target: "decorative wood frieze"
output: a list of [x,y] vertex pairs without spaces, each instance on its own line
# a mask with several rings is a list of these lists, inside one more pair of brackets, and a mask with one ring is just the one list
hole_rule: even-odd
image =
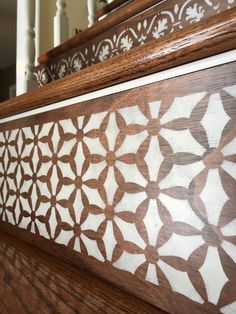
[[9,232],[13,229],[23,230],[25,240],[31,241],[49,251],[76,264],[82,263],[106,279],[128,289],[141,298],[171,313],[229,313],[236,310],[235,290],[236,286],[236,249],[235,245],[236,227],[235,211],[236,169],[236,142],[235,123],[236,83],[235,79],[236,62],[112,95],[10,122],[0,125],[0,185],[1,227]]
[[40,86],[47,84],[51,81],[56,80],[92,65],[111,58],[140,45],[148,42],[148,41],[162,37],[212,16],[235,6],[236,2],[233,0],[214,0],[216,1],[201,0],[169,1],[167,0],[160,3],[154,7],[136,17],[130,19],[122,24],[109,29],[92,39],[83,43],[78,43],[77,47],[64,52],[57,57],[51,59],[46,63],[40,65],[35,72],[37,80]]

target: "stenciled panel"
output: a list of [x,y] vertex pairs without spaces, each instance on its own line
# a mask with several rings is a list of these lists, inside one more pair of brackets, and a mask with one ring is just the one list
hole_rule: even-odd
[[45,237],[48,247],[61,247],[74,264],[80,259],[91,269],[103,277],[131,291],[140,297],[172,313],[221,313],[228,314],[236,312],[236,206],[236,78],[236,63],[224,65],[107,96],[67,107],[6,123],[0,126],[0,207],[1,226],[11,229],[10,224],[23,230],[35,243]]
[[73,49],[71,49],[60,55],[37,67],[35,72],[35,76],[40,86],[48,84],[51,81],[59,79],[72,73],[77,72],[87,67],[113,57],[148,42],[149,40],[160,38],[166,35],[191,25],[209,17],[217,14],[235,6],[235,0],[179,0],[173,1],[165,0],[156,6],[131,19],[104,32],[100,35]]

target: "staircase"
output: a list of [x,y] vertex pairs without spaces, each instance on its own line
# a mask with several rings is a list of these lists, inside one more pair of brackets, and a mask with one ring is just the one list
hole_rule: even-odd
[[[67,42],[55,48],[40,58],[40,64],[34,71],[40,88],[0,104],[0,233],[3,271],[0,282],[7,284],[8,292],[0,292],[6,298],[12,298],[20,312],[34,313],[38,303],[48,313],[220,313],[236,313],[236,239],[236,141],[235,137],[236,97],[236,1],[149,1],[132,1]],[[0,302],[0,308],[3,314],[12,311],[4,302]],[[27,303],[26,289],[34,294]]]
[[[234,1],[207,1],[203,0],[197,1],[178,1],[147,0],[145,1],[132,1],[86,30],[59,46],[39,57],[39,65],[35,70],[35,76],[39,86],[42,86],[52,81],[76,72],[105,60],[107,60],[148,42],[162,37],[196,23],[235,6]],[[106,7],[102,9],[106,11]]]

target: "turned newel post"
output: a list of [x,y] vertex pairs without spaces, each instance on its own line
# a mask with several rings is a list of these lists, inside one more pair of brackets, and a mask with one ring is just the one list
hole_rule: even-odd
[[57,0],[56,3],[57,10],[54,19],[54,47],[59,45],[67,40],[69,36],[69,23],[68,18],[66,14],[66,0]]
[[95,24],[96,18],[96,1],[94,0],[87,0],[88,14],[88,27],[90,27]]
[[33,75],[34,70],[35,54],[35,29],[34,31],[35,25],[35,0],[26,0],[25,5],[26,3],[26,13],[25,18],[26,22],[25,41],[25,70],[24,89],[26,93],[36,87],[36,83],[34,79],[34,73]]

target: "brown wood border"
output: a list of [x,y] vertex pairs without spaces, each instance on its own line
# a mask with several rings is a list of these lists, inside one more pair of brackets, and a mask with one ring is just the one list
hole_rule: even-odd
[[[191,93],[193,94],[199,92],[199,83],[202,90],[209,90],[218,85],[218,82],[224,82],[226,86],[234,85],[235,81],[231,79],[236,71],[236,61],[225,64],[219,65],[213,68],[205,69],[192,73],[185,74],[180,77],[174,77],[158,82],[154,82],[144,86],[136,87],[135,86],[129,90],[119,91],[117,93],[105,95],[94,99],[90,99],[79,102],[75,101],[71,104],[64,107],[49,110],[45,112],[37,113],[27,116],[0,123],[0,133],[17,129],[54,122],[56,122],[67,119],[71,119],[74,117],[81,117],[104,112],[115,111],[119,109],[130,107],[131,109],[135,102],[133,100],[135,94],[143,95],[145,100],[148,93],[149,102],[155,101],[157,96],[155,91],[151,92],[152,86],[158,86],[158,95],[162,90],[164,95],[168,88],[168,95],[173,95],[176,97],[181,97],[186,95],[186,93]],[[186,87],[182,91],[177,87],[182,85]],[[202,83],[203,80],[204,86]]]
[[0,104],[0,118],[36,108],[90,92],[119,83],[184,64],[236,48],[236,7],[205,20],[185,29],[173,33],[161,39],[157,39],[114,58],[100,63],[59,80],[53,82],[43,87]]

